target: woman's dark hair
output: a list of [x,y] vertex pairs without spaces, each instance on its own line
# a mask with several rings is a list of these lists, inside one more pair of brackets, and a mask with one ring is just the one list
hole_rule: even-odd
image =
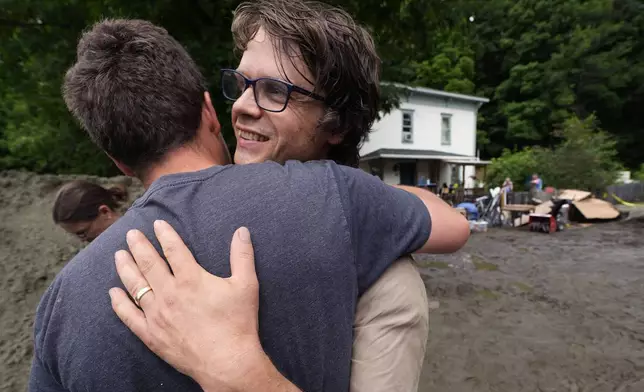
[[53,210],[53,219],[56,224],[68,222],[72,222],[87,221],[95,219],[98,215],[100,206],[105,205],[114,210],[118,208],[119,204],[127,198],[127,190],[123,187],[117,186],[107,189],[101,186],[87,181],[77,180],[66,184],[60,189],[55,200]]

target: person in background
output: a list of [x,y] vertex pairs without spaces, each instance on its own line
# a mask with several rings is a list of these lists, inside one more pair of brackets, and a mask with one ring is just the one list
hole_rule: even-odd
[[74,235],[84,241],[91,242],[121,217],[118,207],[127,197],[126,188],[117,186],[107,189],[99,185],[87,181],[77,180],[66,184],[59,190],[54,203],[52,216],[55,223],[69,233]]
[[508,177],[507,176],[503,183],[501,188],[502,196],[502,202],[504,205],[507,204],[507,195],[513,191],[513,184],[510,178]]
[[531,186],[531,188],[537,191],[541,191],[543,188],[543,182],[539,175],[535,173],[535,174],[532,175]]
[[502,185],[502,190],[504,193],[508,193],[513,191],[513,184],[510,178],[508,177],[507,176],[503,184]]

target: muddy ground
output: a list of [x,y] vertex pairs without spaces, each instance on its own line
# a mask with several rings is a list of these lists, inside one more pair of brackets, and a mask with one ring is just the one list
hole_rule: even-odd
[[420,262],[429,294],[439,307],[431,313],[428,351],[419,391],[482,392],[556,391],[575,392],[644,392],[644,225],[637,221],[597,224],[587,227],[576,227],[553,235],[539,234],[517,229],[499,229],[473,235],[464,250],[454,255],[437,257],[423,257]]
[[[627,392],[644,391],[644,225],[634,221],[608,223],[574,228],[554,235],[536,234],[517,229],[506,229],[474,234],[464,250],[454,255],[418,258],[432,303],[431,324],[427,355],[419,392],[520,392],[545,391],[583,392]],[[0,391],[24,391],[32,355],[31,326],[34,313],[40,296],[56,273],[83,245],[52,225],[50,210],[56,190],[64,182],[78,177],[40,176],[27,173],[0,172]],[[106,185],[127,182],[125,178],[95,179]],[[138,183],[130,184],[131,200],[142,192]]]

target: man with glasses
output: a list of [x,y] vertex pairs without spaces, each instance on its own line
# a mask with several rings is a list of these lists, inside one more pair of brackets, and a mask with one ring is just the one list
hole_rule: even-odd
[[[164,30],[141,21],[105,21],[83,36],[78,46],[78,63],[66,74],[65,101],[95,142],[109,154],[124,173],[138,176],[149,189],[121,219],[66,266],[43,297],[35,322],[35,354],[30,386],[32,391],[117,390],[199,390],[197,385],[153,355],[114,316],[105,293],[119,282],[111,260],[114,251],[126,249],[125,234],[130,228],[139,228],[152,239],[152,221],[165,218],[182,236],[203,266],[219,276],[230,274],[224,258],[233,229],[243,225],[252,231],[260,283],[260,318],[262,345],[279,370],[305,391],[335,391],[348,389],[353,315],[357,294],[364,294],[396,257],[412,251],[454,250],[463,245],[467,224],[449,207],[427,192],[408,188],[420,198],[392,188],[358,170],[322,162],[305,165],[299,163],[223,166],[229,162],[217,119],[207,94],[203,97],[203,79],[187,54]],[[238,32],[249,38],[236,78],[238,91],[225,89],[227,97],[234,99],[233,123],[239,144],[234,159],[239,163],[330,157],[355,165],[357,157],[355,138],[357,119],[367,119],[377,108],[344,101],[352,116],[340,110],[343,101],[332,88],[323,91],[306,81],[315,76],[299,74],[295,65],[283,60],[272,76],[255,61],[280,46],[260,29]],[[283,3],[285,9],[302,13],[301,3]],[[280,84],[255,81],[262,78],[281,79]],[[260,183],[262,191],[249,187],[247,183]],[[431,231],[428,209],[437,232]],[[245,13],[241,5],[236,22]],[[454,235],[446,242],[444,231]],[[254,86],[245,90],[248,78]]]
[[[345,12],[321,3],[279,0],[271,1],[244,2],[236,9],[231,29],[236,49],[242,56],[236,69],[223,70],[221,83],[224,96],[233,102],[232,121],[237,142],[234,160],[239,164],[271,160],[283,163],[288,160],[332,159],[341,164],[357,166],[359,162],[359,147],[369,131],[378,113],[380,74],[380,62],[372,37]],[[404,258],[393,265],[360,297],[356,311],[351,384],[355,391],[411,391],[417,388],[425,352],[428,329],[428,307],[424,284],[410,258]],[[460,235],[440,227],[445,220],[433,213],[433,253],[454,251],[453,243],[458,240]]]
[[[294,1],[260,1],[242,3],[235,12],[232,29],[236,49],[242,56],[237,69],[222,69],[221,84],[224,97],[233,101],[232,118],[237,144],[234,159],[237,164],[270,161],[283,162],[290,160],[332,159],[341,164],[357,166],[359,161],[359,148],[377,116],[380,78],[379,69],[380,62],[371,35],[344,12],[321,3]],[[413,390],[417,388],[425,352],[428,329],[428,307],[424,284],[411,260],[404,257],[393,265],[359,300],[356,312],[352,369],[352,388],[357,391]],[[434,223],[433,253],[448,252],[455,249],[452,245],[460,236]]]
[[288,104],[291,94],[295,92],[325,103],[325,98],[310,91],[279,79],[264,77],[256,79],[249,79],[239,72],[232,69],[221,69],[221,76],[222,93],[225,98],[232,101],[236,101],[251,86],[256,104],[262,109],[266,111],[278,113],[284,111]]

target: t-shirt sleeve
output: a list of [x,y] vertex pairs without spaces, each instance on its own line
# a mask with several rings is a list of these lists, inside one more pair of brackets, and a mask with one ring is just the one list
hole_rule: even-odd
[[66,392],[66,390],[59,384],[45,367],[36,354],[33,359],[32,364],[28,387],[28,392]]
[[343,166],[338,166],[341,178],[340,191],[350,228],[355,257],[360,294],[376,281],[387,268],[398,258],[415,251],[425,244],[429,237],[431,229],[431,217],[424,203],[416,196],[406,191],[389,186],[377,177],[360,170]]

